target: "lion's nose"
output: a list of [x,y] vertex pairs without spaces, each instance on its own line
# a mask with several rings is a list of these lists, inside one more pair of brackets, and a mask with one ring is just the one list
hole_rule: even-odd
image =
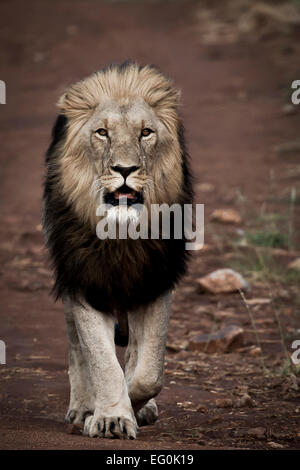
[[135,171],[139,169],[139,166],[124,166],[116,165],[118,166],[113,166],[111,167],[112,169],[113,170],[120,173],[124,178],[126,181],[126,179],[129,175],[130,174]]

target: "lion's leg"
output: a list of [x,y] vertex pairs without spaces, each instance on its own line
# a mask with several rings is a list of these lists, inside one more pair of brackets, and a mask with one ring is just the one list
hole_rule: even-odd
[[125,372],[129,393],[136,415],[139,425],[152,424],[157,418],[157,409],[154,397],[160,392],[163,382],[164,358],[169,319],[171,299],[171,293],[167,293],[148,306],[137,310],[128,314],[129,332],[129,344],[125,355],[126,365]]
[[86,415],[91,414],[93,410],[93,405],[94,401],[93,397],[87,369],[83,356],[75,324],[71,307],[71,303],[69,299],[65,298],[63,302],[65,314],[67,334],[69,343],[69,370],[70,392],[70,401],[68,411],[65,418],[68,423],[81,424],[84,422]]
[[[137,327],[136,323],[130,321],[131,327],[131,332],[129,336],[129,341],[128,346],[125,353],[125,377],[128,384],[130,383],[134,375],[137,363],[138,357],[138,345],[136,336],[133,327]],[[158,417],[158,409],[156,403],[153,397],[141,408],[135,413],[138,426],[142,426],[154,424]]]
[[136,421],[129,397],[126,383],[124,375],[115,353],[114,336],[114,326],[115,320],[112,315],[102,313],[95,310],[85,303],[76,303],[73,308],[74,317],[81,346],[84,358],[86,362],[95,398],[94,407],[94,415],[86,417],[83,433],[92,437],[99,436],[106,437],[135,438],[137,429]]

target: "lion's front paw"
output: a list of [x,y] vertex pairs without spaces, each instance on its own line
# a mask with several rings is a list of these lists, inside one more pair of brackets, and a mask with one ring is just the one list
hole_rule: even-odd
[[66,423],[71,424],[82,425],[82,427],[88,415],[89,416],[93,414],[93,413],[85,407],[78,407],[74,408],[69,408],[69,409],[65,417],[65,419]]
[[121,416],[107,417],[101,416],[94,415],[86,417],[84,425],[83,435],[91,437],[117,438],[124,439],[135,439],[137,432],[137,426],[136,422],[131,419]]
[[140,410],[136,412],[136,418],[137,422],[140,427],[154,424],[155,422],[158,418],[158,410],[155,399],[150,399]]

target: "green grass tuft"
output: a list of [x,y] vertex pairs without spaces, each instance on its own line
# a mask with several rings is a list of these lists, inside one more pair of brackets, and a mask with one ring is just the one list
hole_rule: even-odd
[[251,245],[261,246],[273,248],[287,248],[288,246],[289,239],[287,235],[279,232],[280,231],[268,232],[264,231],[260,232],[249,233],[246,233],[245,236],[247,243]]

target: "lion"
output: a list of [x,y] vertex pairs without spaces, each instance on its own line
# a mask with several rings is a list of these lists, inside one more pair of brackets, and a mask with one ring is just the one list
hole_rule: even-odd
[[[135,62],[107,67],[72,85],[58,101],[59,113],[52,132],[52,140],[46,156],[46,171],[43,199],[43,229],[53,268],[55,281],[53,293],[63,301],[69,345],[69,364],[70,398],[66,421],[83,427],[83,434],[92,437],[135,439],[140,426],[154,423],[159,415],[154,397],[163,389],[164,359],[171,302],[171,292],[186,270],[188,256],[184,236],[180,239],[112,239],[100,240],[96,233],[98,201],[112,205],[108,212],[119,222],[133,216],[136,202],[149,208],[152,204],[190,204],[193,194],[187,154],[185,148],[183,126],[178,112],[179,94],[172,81],[166,77],[154,66],[139,66]],[[126,346],[124,373],[116,356],[116,344]],[[128,203],[124,206],[119,203],[125,198]]]

